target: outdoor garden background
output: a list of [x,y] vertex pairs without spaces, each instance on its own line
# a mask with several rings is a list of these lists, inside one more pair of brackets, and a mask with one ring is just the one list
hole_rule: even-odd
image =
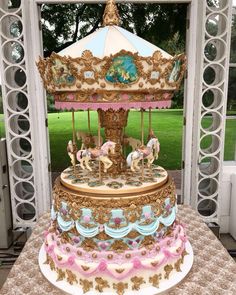
[[[141,4],[127,3],[118,5],[121,21],[121,26],[156,45],[173,55],[185,51],[186,27],[186,4]],[[105,4],[65,4],[45,5],[41,6],[44,56],[49,56],[53,51],[57,52],[93,32],[101,26]],[[161,151],[157,163],[169,170],[180,170],[182,163],[182,138],[184,94],[184,82],[179,92],[175,94],[171,109],[163,110],[153,110],[152,125],[155,133],[158,137],[161,144]],[[52,97],[47,94],[48,123],[51,155],[51,171],[56,172],[62,170],[70,165],[70,160],[66,152],[67,143],[72,138],[71,117],[71,112],[64,112],[55,110]],[[235,160],[236,130],[236,67],[231,67],[229,73],[229,85],[227,109],[225,153],[224,160]],[[140,112],[131,110],[125,133],[130,137],[141,138],[140,123]],[[76,115],[76,129],[88,132],[87,113],[78,111]],[[2,100],[2,96],[0,91],[0,136],[4,138],[4,130]],[[93,134],[97,134],[97,112],[91,112],[91,129]],[[233,16],[232,33],[232,48],[236,48],[236,16]],[[208,59],[214,59],[216,51],[213,45],[206,47]],[[209,92],[205,94],[205,105],[209,105],[214,101]],[[236,66],[236,51],[231,50],[230,62]],[[148,113],[145,113],[144,118],[145,134],[147,138],[148,126]],[[15,60],[20,54],[21,47],[14,46]],[[205,128],[211,125],[211,117],[205,119],[203,123]],[[205,78],[209,80],[214,79],[210,70]],[[203,140],[200,147],[209,146],[209,142]],[[28,124],[23,118],[19,117],[19,124]],[[131,148],[127,147],[125,151],[127,155]],[[14,0],[11,5],[17,5],[17,0]],[[213,21],[211,30],[216,29]]]

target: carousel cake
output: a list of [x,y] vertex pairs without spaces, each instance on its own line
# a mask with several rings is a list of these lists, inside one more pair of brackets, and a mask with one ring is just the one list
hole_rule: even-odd
[[[185,259],[187,239],[183,225],[176,217],[177,208],[175,186],[173,181],[164,168],[153,163],[158,159],[160,144],[152,125],[152,108],[170,107],[172,93],[179,88],[185,69],[185,55],[171,56],[157,47],[119,27],[119,16],[114,1],[108,1],[105,9],[102,28],[67,48],[58,54],[54,53],[47,59],[40,59],[38,67],[47,90],[54,95],[56,107],[60,109],[72,109],[72,140],[68,141],[67,151],[71,161],[71,166],[63,171],[56,181],[53,192],[53,202],[51,210],[51,223],[45,234],[45,241],[43,248],[46,257],[45,266],[57,275],[57,281],[64,281],[77,288],[79,294],[88,292],[114,294],[129,294],[152,286],[157,290],[162,282],[166,283],[180,271]],[[140,140],[124,135],[130,108],[140,109]],[[88,133],[82,132],[76,125],[74,112],[81,109],[88,112]],[[90,110],[96,110],[98,114],[98,126],[97,135],[92,135],[90,124]],[[144,135],[144,110],[149,112],[148,139]],[[126,155],[125,145],[130,145],[133,150]],[[101,135],[101,128],[104,128],[105,139]],[[82,141],[82,145],[78,149],[78,141]]]

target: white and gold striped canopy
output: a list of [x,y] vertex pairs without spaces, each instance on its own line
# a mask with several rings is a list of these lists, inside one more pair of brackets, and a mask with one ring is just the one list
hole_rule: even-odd
[[81,57],[83,51],[88,50],[92,52],[93,56],[95,56],[102,59],[106,56],[114,55],[122,50],[125,50],[134,53],[138,53],[138,55],[143,57],[152,56],[155,51],[159,51],[162,53],[162,57],[169,59],[173,57],[163,50],[147,41],[128,31],[118,26],[114,25],[109,25],[99,29],[93,33],[73,44],[58,53],[59,55],[64,56],[69,56],[73,58]]

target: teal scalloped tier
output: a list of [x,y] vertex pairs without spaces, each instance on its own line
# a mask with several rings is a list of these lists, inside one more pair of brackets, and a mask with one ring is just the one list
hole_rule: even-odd
[[74,220],[70,217],[66,202],[61,202],[61,208],[59,212],[54,212],[54,206],[52,206],[51,213],[51,219],[55,221],[56,219],[59,229],[63,232],[67,232],[76,227],[78,234],[86,238],[93,238],[101,232],[105,232],[109,236],[114,239],[119,239],[123,238],[128,235],[132,231],[137,231],[140,235],[145,236],[149,236],[154,234],[158,229],[161,223],[165,227],[171,226],[176,218],[176,206],[171,207],[169,197],[165,201],[164,213],[160,216],[156,217],[152,211],[152,207],[148,205],[143,207],[142,210],[141,218],[135,222],[128,222],[126,218],[123,213],[123,209],[112,209],[110,218],[108,222],[104,224],[100,224],[94,221],[92,211],[91,209],[85,208],[81,209],[82,213],[78,220]]

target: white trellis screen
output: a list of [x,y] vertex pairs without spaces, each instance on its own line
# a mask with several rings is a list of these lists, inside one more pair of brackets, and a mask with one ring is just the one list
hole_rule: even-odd
[[[0,0],[0,7],[0,59],[4,108],[10,177],[13,218],[14,227],[23,226],[31,226],[37,219],[39,214],[49,209],[51,188],[49,167],[50,163],[48,137],[46,119],[45,93],[36,67],[35,62],[42,53],[42,38],[40,28],[40,3],[77,3],[82,1],[72,0],[18,0],[17,8],[12,8],[12,0]],[[197,208],[207,220],[218,221],[220,202],[220,186],[224,144],[225,106],[226,106],[231,16],[231,0],[181,0],[154,0],[148,1],[138,0],[129,2],[182,3],[188,4],[188,15],[187,40],[188,72],[185,84],[185,106],[184,115],[185,119],[183,149],[183,159],[185,164],[183,168],[183,194],[185,202]],[[205,54],[208,47],[213,48],[215,53],[212,57]],[[105,2],[94,0],[85,0],[82,2]]]
[[221,199],[223,199],[224,193],[221,189],[222,185],[222,167],[224,155],[225,122],[227,101],[228,75],[230,51],[232,4],[231,0],[211,1],[202,1],[201,17],[201,28],[203,33],[198,40],[197,50],[199,54],[196,61],[199,67],[199,75],[196,81],[194,115],[194,127],[193,146],[192,171],[192,186],[191,203],[199,212],[207,222],[219,222],[220,211],[221,207]]
[[[16,1],[0,0],[0,6],[1,72],[4,112],[6,131],[8,159],[10,176],[10,184],[13,224],[15,228],[21,226],[25,227],[34,225],[39,215],[49,208],[50,192],[51,187],[48,166],[49,160],[47,144],[48,138],[45,124],[46,114],[46,109],[44,105],[44,96],[36,92],[36,86],[32,75],[33,65],[36,61],[31,58],[31,51],[32,45],[31,36],[32,32],[28,32],[30,25],[29,1]],[[11,5],[16,2],[16,6]]]

